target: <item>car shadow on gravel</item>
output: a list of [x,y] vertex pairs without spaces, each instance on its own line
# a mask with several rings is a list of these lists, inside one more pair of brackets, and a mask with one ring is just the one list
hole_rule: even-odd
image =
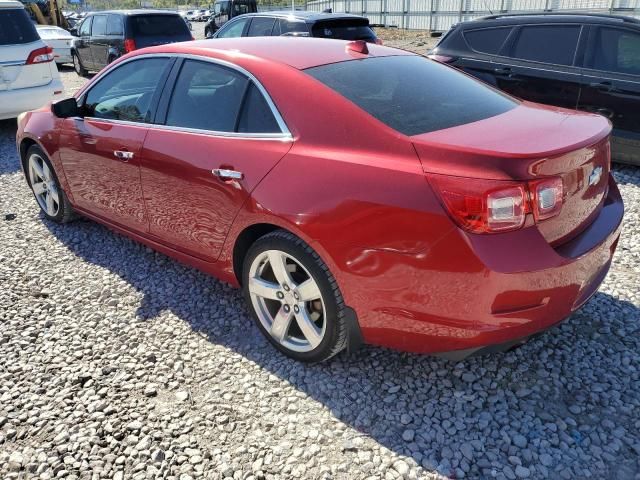
[[7,120],[0,120],[0,175],[10,174],[20,170],[18,159],[15,146],[17,127],[16,119],[9,119]]
[[[166,309],[210,341],[236,352],[325,406],[334,416],[357,431],[340,439],[342,451],[358,453],[361,437],[369,437],[390,450],[411,459],[424,468],[450,477],[502,478],[504,467],[508,479],[520,462],[535,477],[547,476],[560,478],[560,472],[569,471],[569,478],[584,478],[586,469],[605,478],[626,478],[627,473],[638,471],[637,434],[634,446],[618,431],[632,432],[637,418],[633,400],[625,397],[639,349],[640,310],[633,304],[604,293],[597,293],[584,308],[567,321],[513,352],[467,359],[457,364],[437,358],[396,352],[380,348],[366,347],[350,355],[343,354],[325,364],[303,365],[278,354],[251,323],[239,291],[89,221],[82,220],[63,226],[43,221],[52,234],[76,256],[116,274],[135,289],[141,298],[136,312],[137,320],[151,322]],[[207,376],[194,380],[195,390],[207,390]],[[603,370],[612,374],[603,379]],[[632,335],[628,325],[636,325]]]

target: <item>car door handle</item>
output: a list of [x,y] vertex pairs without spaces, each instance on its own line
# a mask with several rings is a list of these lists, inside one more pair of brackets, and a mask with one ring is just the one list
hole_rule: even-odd
[[117,150],[113,152],[115,157],[126,162],[134,157],[134,153],[132,152],[120,150]]
[[504,68],[498,68],[494,69],[494,73],[500,75],[511,75],[512,73],[512,72],[511,68],[506,67]]
[[219,169],[213,169],[212,174],[222,180],[241,180],[243,177],[243,173],[235,170],[229,169],[221,168]]
[[594,82],[589,84],[589,87],[597,89],[598,91],[605,92],[610,92],[614,91],[614,88],[611,82],[606,81],[604,82]]

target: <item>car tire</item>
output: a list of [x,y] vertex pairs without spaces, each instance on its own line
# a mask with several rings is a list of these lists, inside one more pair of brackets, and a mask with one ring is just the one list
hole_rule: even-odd
[[24,162],[24,168],[26,179],[43,214],[47,219],[57,223],[66,223],[74,220],[77,216],[66,195],[60,183],[53,167],[45,152],[38,145],[33,145],[28,150]]
[[284,354],[296,360],[306,362],[318,362],[327,360],[342,351],[347,345],[348,335],[343,298],[336,281],[328,267],[316,252],[301,239],[286,231],[277,230],[258,239],[250,248],[243,262],[243,291],[247,304],[255,323],[271,344]]
[[88,74],[88,72],[83,66],[79,56],[76,52],[72,52],[72,57],[74,69],[77,74],[82,77],[86,77]]

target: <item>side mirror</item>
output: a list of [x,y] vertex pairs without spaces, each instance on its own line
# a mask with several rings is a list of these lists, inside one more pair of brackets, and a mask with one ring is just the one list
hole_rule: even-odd
[[67,118],[81,115],[80,114],[80,110],[77,103],[76,99],[72,97],[62,100],[61,100],[52,104],[51,109],[54,115],[59,118]]

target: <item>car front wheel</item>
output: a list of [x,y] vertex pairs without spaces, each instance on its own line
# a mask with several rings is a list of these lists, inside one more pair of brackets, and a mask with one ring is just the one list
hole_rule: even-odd
[[281,230],[277,230],[258,239],[251,247],[244,261],[243,276],[243,288],[246,300],[256,324],[269,341],[279,350],[288,356],[300,361],[317,362],[329,359],[345,348],[347,340],[344,302],[336,281],[327,266],[313,249],[295,235]]
[[72,55],[74,69],[75,71],[78,75],[83,77],[87,75],[88,71],[84,68],[78,55],[75,51]]

